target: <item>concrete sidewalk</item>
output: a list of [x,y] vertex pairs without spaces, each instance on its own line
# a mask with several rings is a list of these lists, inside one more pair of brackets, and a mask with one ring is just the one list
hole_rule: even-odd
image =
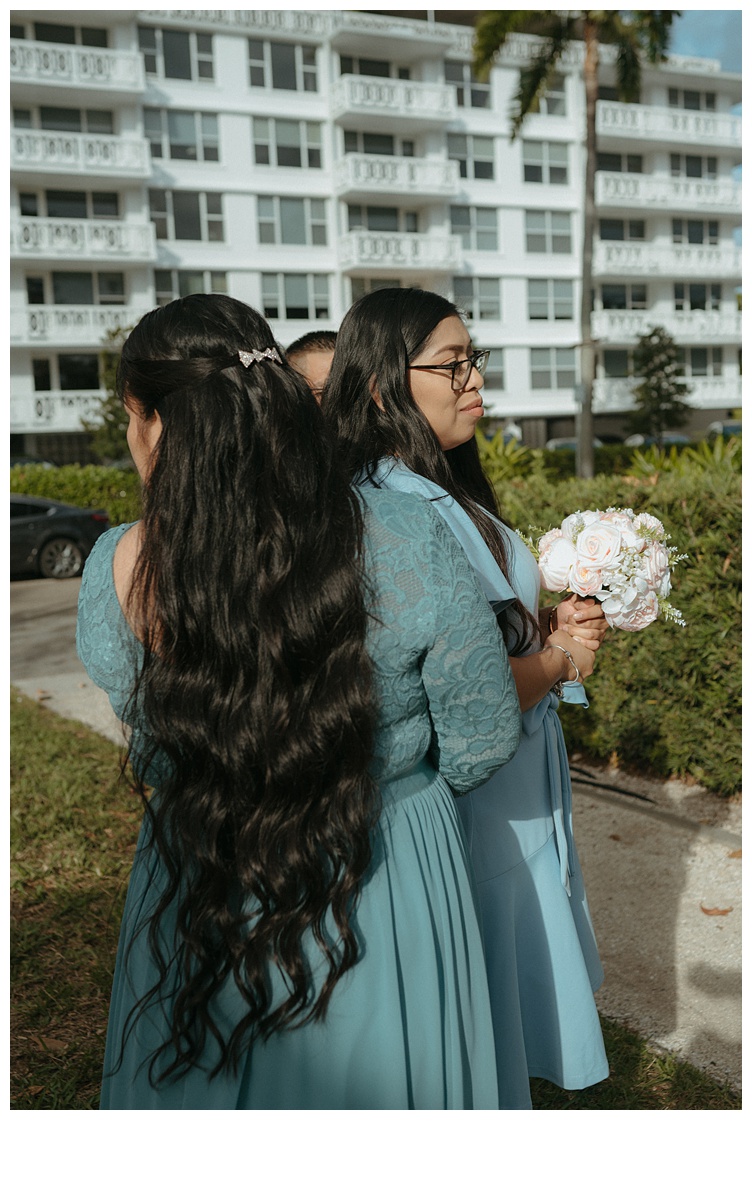
[[[741,1091],[741,805],[728,803],[698,787],[650,781],[616,771],[592,768],[574,756],[572,762],[576,838],[606,980],[596,999],[602,1014],[631,1027],[659,1049],[669,1051]],[[21,691],[63,716],[80,721],[117,743],[122,733],[104,694],[89,681],[74,654],[76,580],[44,590],[15,584],[11,610],[11,679]],[[49,607],[49,641],[40,633],[39,608],[29,617],[38,594]]]

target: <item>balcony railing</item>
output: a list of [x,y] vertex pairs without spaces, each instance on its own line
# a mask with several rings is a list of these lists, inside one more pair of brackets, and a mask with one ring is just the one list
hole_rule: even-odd
[[663,107],[605,101],[598,101],[596,119],[596,133],[601,138],[618,137],[671,144],[676,147],[685,146],[700,146],[741,149],[741,118],[728,114],[701,112]]
[[685,212],[713,215],[736,215],[741,213],[741,185],[732,179],[714,180],[679,178],[612,172],[598,172],[596,176],[596,207],[601,208],[651,208],[667,210],[674,213]]
[[[690,390],[685,402],[696,408],[738,407],[741,403],[741,378],[737,376],[722,376],[700,377],[695,376],[684,380]],[[599,414],[628,411],[634,407],[634,389],[640,382],[639,378],[617,379],[601,379],[594,380],[593,395],[593,412]]]
[[335,169],[335,188],[341,196],[376,193],[381,199],[390,196],[401,199],[406,196],[446,198],[455,196],[460,187],[459,164],[453,160],[434,160],[406,157],[364,154],[348,154],[337,162]]
[[137,179],[146,178],[150,173],[150,158],[148,144],[145,139],[95,135],[24,130],[12,132],[10,142],[10,161],[11,169],[57,174],[82,173],[110,178]]
[[339,239],[339,257],[342,270],[367,269],[373,274],[395,271],[444,272],[458,269],[461,261],[461,239],[453,235],[414,234],[400,233],[378,233],[362,231],[348,234]]
[[142,56],[137,53],[22,40],[10,40],[10,83],[23,83],[37,86],[52,85],[69,85],[76,88],[91,89],[105,89],[109,91],[137,94],[144,90],[144,73]]
[[636,277],[647,279],[652,276],[677,279],[696,278],[715,280],[727,278],[741,280],[741,253],[738,247],[726,245],[722,246],[696,245],[665,245],[637,242],[601,241],[595,243],[593,257],[593,272],[595,276]]
[[414,130],[417,121],[421,128],[440,128],[455,118],[457,111],[455,89],[446,84],[350,75],[342,75],[332,89],[332,116],[336,120],[345,116],[357,116],[361,122],[360,128],[367,128],[362,122],[370,117],[374,129],[385,130],[395,129]]
[[28,432],[43,429],[53,432],[82,432],[81,420],[97,420],[100,402],[106,398],[106,390],[100,389],[88,391],[53,391],[28,394],[11,392],[10,417],[10,432]]
[[57,345],[96,346],[110,333],[117,329],[128,329],[133,327],[143,314],[144,309],[134,309],[119,305],[82,306],[76,305],[46,305],[21,309],[13,309],[10,313],[10,341],[12,345],[35,345],[40,344]]
[[150,262],[156,259],[156,242],[153,224],[141,224],[110,220],[79,220],[32,218],[11,221],[11,258],[44,258],[92,261],[115,261]]
[[681,344],[735,344],[741,342],[741,313],[695,310],[687,312],[674,312],[663,315],[652,310],[602,310],[592,314],[592,336],[603,342],[618,344],[635,341],[655,326],[662,326],[671,337]]

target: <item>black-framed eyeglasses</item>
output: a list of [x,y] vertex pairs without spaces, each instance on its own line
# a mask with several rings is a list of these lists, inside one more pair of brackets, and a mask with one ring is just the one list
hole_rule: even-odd
[[476,350],[468,358],[438,365],[432,365],[410,364],[410,369],[447,371],[451,371],[451,385],[454,390],[461,391],[466,385],[474,368],[483,376],[491,352],[487,350]]

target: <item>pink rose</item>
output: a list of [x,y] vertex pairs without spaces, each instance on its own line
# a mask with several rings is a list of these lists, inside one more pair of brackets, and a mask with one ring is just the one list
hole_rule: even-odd
[[561,529],[563,534],[571,540],[574,541],[576,526],[582,524],[586,527],[600,519],[602,514],[598,511],[588,510],[572,513],[563,520]]
[[665,530],[659,519],[652,515],[647,513],[641,513],[636,515],[635,520],[635,525],[640,527],[643,530],[650,533],[660,539],[665,536]]
[[539,557],[548,552],[555,541],[559,538],[563,536],[561,529],[557,528],[549,531],[542,536],[538,542]]
[[623,546],[640,551],[644,548],[646,539],[643,534],[636,531],[630,509],[605,513],[602,519],[604,523],[611,524],[620,531]]
[[671,588],[668,552],[663,544],[659,542],[654,542],[649,545],[643,559],[643,570],[644,576],[650,587],[663,597],[667,596]]
[[593,596],[599,591],[602,585],[602,576],[600,571],[582,560],[578,560],[570,570],[568,586],[570,590],[580,596]]
[[614,525],[599,521],[587,526],[579,536],[576,547],[578,558],[586,560],[588,566],[592,568],[601,569],[612,566],[621,550],[622,538],[619,529]]
[[539,559],[539,568],[542,581],[546,589],[557,592],[565,590],[568,586],[569,573],[576,560],[576,551],[574,545],[567,537],[561,536],[553,541],[550,547]]

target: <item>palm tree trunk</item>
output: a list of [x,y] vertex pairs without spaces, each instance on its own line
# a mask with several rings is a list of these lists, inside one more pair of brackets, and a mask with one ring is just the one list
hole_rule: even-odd
[[595,370],[595,352],[591,332],[592,296],[592,263],[595,216],[596,120],[596,107],[598,92],[599,42],[596,23],[586,18],[584,23],[585,55],[583,72],[586,100],[586,165],[582,262],[581,329],[581,403],[578,426],[577,471],[583,478],[592,478],[594,473],[592,398]]

